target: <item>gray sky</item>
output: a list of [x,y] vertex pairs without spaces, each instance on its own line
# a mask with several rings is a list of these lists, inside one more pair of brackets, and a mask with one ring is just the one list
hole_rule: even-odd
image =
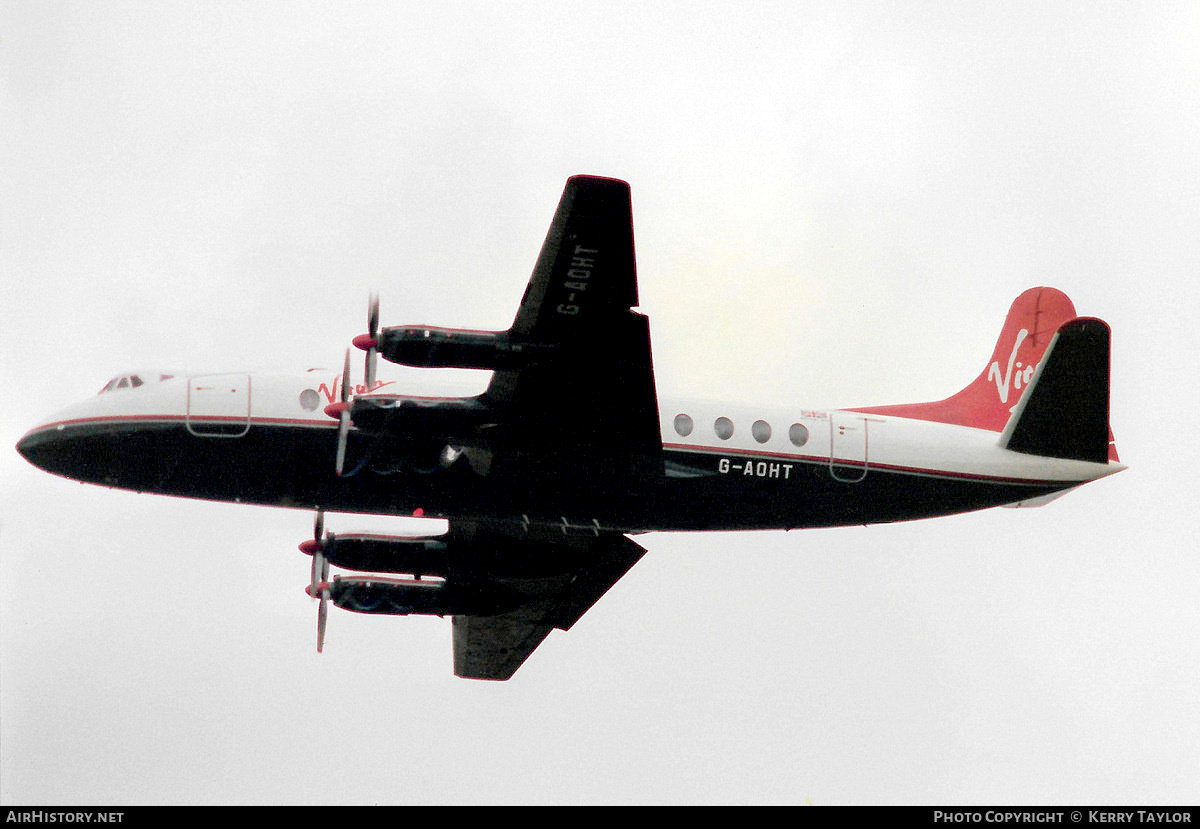
[[[1127,471],[1038,510],[1001,510],[913,524],[790,533],[643,536],[651,553],[570,632],[553,634],[509,684],[471,683],[452,678],[449,623],[434,619],[377,619],[332,611],[326,654],[314,654],[315,609],[306,596],[308,513],[141,496],[54,479],[0,450],[0,800],[6,803],[1162,803],[1200,800],[1200,581],[1189,413],[1198,410],[1195,316],[1200,307],[1200,8],[1194,3],[513,4],[5,2],[0,8],[0,384],[0,446],[130,367],[298,370],[337,363],[378,288],[385,322],[504,328],[509,325],[566,176],[591,172],[632,182],[643,309],[651,316],[660,393],[792,406],[861,405],[943,398],[983,368],[1011,299],[1030,285],[1051,284],[1114,327],[1112,423]],[[332,530],[392,528],[392,522],[332,515]]]

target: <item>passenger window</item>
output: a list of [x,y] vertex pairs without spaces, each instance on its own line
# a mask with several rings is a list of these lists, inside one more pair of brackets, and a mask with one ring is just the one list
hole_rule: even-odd
[[718,438],[725,440],[729,439],[734,434],[734,426],[731,420],[726,417],[718,417],[714,423],[714,430]]
[[809,431],[806,426],[796,423],[789,428],[789,439],[795,446],[800,447],[804,446],[807,442],[809,438]]
[[692,418],[686,414],[681,413],[676,416],[674,420],[674,428],[677,434],[683,437],[687,437],[692,433],[694,426]]
[[762,420],[757,420],[752,424],[751,431],[752,435],[756,442],[763,444],[770,440],[772,432],[770,425],[766,422]]

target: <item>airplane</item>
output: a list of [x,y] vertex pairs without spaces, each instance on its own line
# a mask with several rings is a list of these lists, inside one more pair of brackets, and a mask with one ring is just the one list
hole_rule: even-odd
[[[503,332],[412,325],[379,328],[379,298],[369,302],[367,331],[352,343],[366,352],[363,384],[351,383],[350,349],[339,377],[327,383],[318,375],[128,373],[114,378],[94,397],[36,425],[16,446],[30,463],[59,476],[111,487],[195,498],[314,510],[314,535],[299,546],[312,559],[306,592],[318,601],[317,650],[323,649],[328,604],[364,614],[450,616],[452,621],[454,673],[463,679],[508,680],[553,629],[569,630],[646,552],[631,536],[654,531],[756,530],[861,525],[940,516],[998,506],[1040,506],[1088,482],[1122,471],[1109,423],[1110,329],[1102,320],[1077,316],[1070,298],[1050,286],[1028,289],[1013,302],[990,360],[971,384],[942,401],[837,410],[791,407],[779,410],[658,399],[647,317],[635,310],[639,305],[629,184],[615,179],[578,175],[568,180],[512,325]],[[484,392],[459,398],[405,395],[375,376],[379,358],[406,366],[491,370]],[[395,536],[324,531],[326,511],[439,518],[447,523],[441,535]]]

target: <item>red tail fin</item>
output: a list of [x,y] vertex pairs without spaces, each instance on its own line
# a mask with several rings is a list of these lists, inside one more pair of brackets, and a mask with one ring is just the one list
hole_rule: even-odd
[[1003,430],[1052,338],[1059,327],[1076,316],[1073,304],[1065,294],[1053,288],[1037,287],[1025,291],[1012,304],[990,361],[974,382],[956,394],[942,401],[856,409],[858,411],[968,426],[999,432]]

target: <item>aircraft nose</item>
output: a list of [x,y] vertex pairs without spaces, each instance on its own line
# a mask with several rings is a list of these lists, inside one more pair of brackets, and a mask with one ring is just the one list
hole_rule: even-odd
[[57,474],[63,474],[63,457],[64,441],[59,433],[52,429],[35,428],[22,437],[16,445],[16,450],[31,464],[46,471]]
[[129,467],[139,468],[140,462],[137,457],[126,458],[120,449],[121,435],[102,431],[88,431],[62,423],[45,423],[34,428],[18,441],[15,448],[29,463],[51,474],[83,482],[116,485],[119,475]]
[[32,428],[18,441],[15,448],[31,464],[49,473],[77,480],[94,481],[97,473],[111,462],[111,447],[75,425],[60,414]]
[[17,450],[28,462],[36,464],[31,455],[35,443],[29,434],[27,434],[20,439],[16,445]]

